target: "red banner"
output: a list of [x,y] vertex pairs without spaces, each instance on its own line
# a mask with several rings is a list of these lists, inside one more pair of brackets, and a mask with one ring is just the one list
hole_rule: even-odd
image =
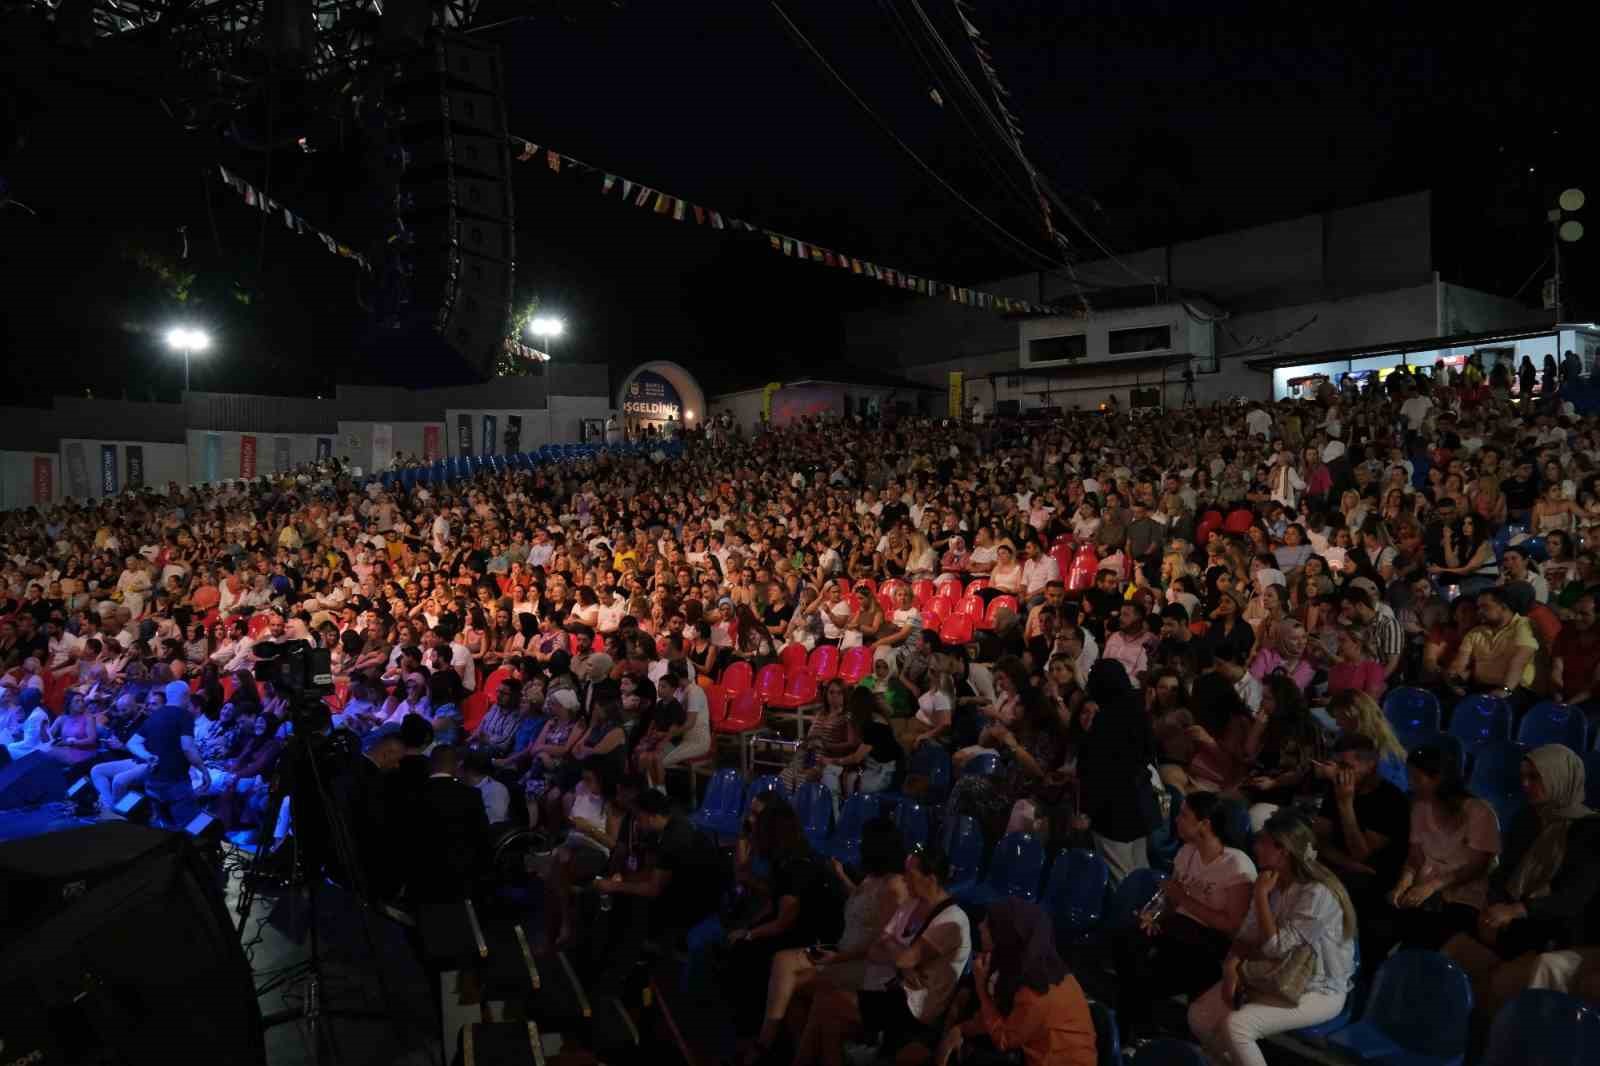
[[249,435],[245,435],[240,437],[240,478],[249,479],[256,477],[257,463],[257,437]]
[[432,424],[424,426],[423,432],[423,457],[426,462],[442,457],[441,438],[441,427]]
[[33,502],[37,505],[43,505],[52,502],[54,481],[53,472],[53,461],[50,457],[36,456],[33,461]]

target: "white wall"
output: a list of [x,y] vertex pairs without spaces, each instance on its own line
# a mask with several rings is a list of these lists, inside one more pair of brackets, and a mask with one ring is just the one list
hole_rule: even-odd
[[[240,439],[245,436],[254,436],[256,440],[256,476],[271,475],[275,469],[276,440],[284,436],[290,441],[290,465],[295,466],[315,461],[318,438],[331,439],[334,455],[346,455],[335,432],[324,434],[274,434],[266,433],[246,434],[229,431],[191,430],[187,431],[188,470],[193,484],[203,483],[208,480],[206,462],[207,437],[216,436],[220,441],[220,457],[215,480],[226,481],[240,478]],[[349,455],[356,466],[363,466],[360,456]]]
[[72,488],[67,477],[69,448],[75,445],[82,446],[85,461],[87,495],[80,498],[97,499],[102,497],[102,445],[114,446],[117,466],[116,479],[119,491],[127,490],[127,447],[132,445],[143,449],[144,487],[164,492],[169,482],[188,485],[188,468],[187,449],[183,444],[68,438],[60,442],[59,465],[60,492],[64,495]]
[[454,453],[450,449],[451,440],[443,423],[421,421],[380,423],[369,421],[350,421],[340,420],[333,453],[341,457],[348,456],[353,463],[368,471],[376,469],[373,438],[375,425],[386,424],[392,427],[392,452],[419,457],[423,456],[425,427],[432,425],[439,429],[439,454],[435,457],[444,457]]
[[60,473],[61,469],[60,457],[51,453],[23,451],[0,451],[0,509],[9,510],[26,508],[34,505],[34,459],[41,458],[48,460],[52,470],[50,498],[44,503],[50,503],[61,499]]
[[[581,440],[581,424],[583,419],[608,419],[614,412],[610,399],[603,397],[585,396],[581,397],[552,395],[549,399],[548,424],[548,443],[575,443]],[[527,439],[526,422],[523,438]]]
[[[446,410],[446,418],[443,431],[444,455],[448,457],[459,455],[458,415],[467,415],[471,418],[473,454],[484,454],[483,417],[490,414],[496,418],[495,439],[492,450],[494,454],[503,454],[505,450],[505,435],[508,417],[515,415],[522,417],[522,429],[519,448],[524,452],[549,441],[548,433],[549,411],[537,409],[465,409],[451,408]],[[602,397],[598,402],[605,404]]]

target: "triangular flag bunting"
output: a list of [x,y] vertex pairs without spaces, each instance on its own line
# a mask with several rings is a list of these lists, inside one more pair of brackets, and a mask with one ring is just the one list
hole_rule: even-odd
[[705,211],[700,205],[694,205],[692,209],[697,224],[705,224]]
[[604,175],[602,186],[602,195],[609,195],[614,187],[617,180],[616,176],[608,173]]
[[559,173],[561,169],[562,161],[561,155],[553,150],[547,149],[546,154],[547,163],[551,171]]
[[538,146],[530,142],[523,141],[521,149],[517,157],[518,162],[526,162],[532,159],[538,150]]

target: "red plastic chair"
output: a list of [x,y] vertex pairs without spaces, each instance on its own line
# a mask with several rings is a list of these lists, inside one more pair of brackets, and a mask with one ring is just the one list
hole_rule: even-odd
[[945,619],[939,630],[939,635],[942,641],[948,644],[964,645],[972,641],[974,630],[972,619],[964,614],[958,614]]
[[852,614],[860,613],[862,603],[861,599],[856,593],[852,592],[843,598],[843,602],[847,604]]
[[852,580],[847,577],[841,576],[835,579],[842,595],[849,595],[852,591]]
[[982,599],[978,596],[969,594],[959,603],[959,615],[966,618],[976,627],[985,616],[985,606]]
[[989,604],[983,620],[979,628],[986,630],[995,629],[997,613],[1002,609],[1009,609],[1014,615],[1019,614],[1020,610],[1017,599],[1010,595],[1001,595],[992,599]]
[[781,664],[770,664],[763,667],[756,677],[754,689],[764,704],[770,705],[772,701],[783,694],[787,672]]
[[791,711],[818,703],[818,681],[805,663],[800,668],[787,674],[783,691],[774,697],[765,701],[769,708]]
[[590,644],[590,651],[597,654],[605,652],[605,638],[599,634],[596,634]]
[[1243,534],[1254,524],[1255,518],[1253,511],[1241,507],[1229,513],[1223,522],[1223,528],[1229,532]]
[[967,583],[965,591],[969,595],[990,587],[990,579],[986,576],[979,576],[973,578]]
[[1209,626],[1207,622],[1201,621],[1190,622],[1189,627],[1192,634],[1196,637],[1204,638],[1207,634],[1209,630]]
[[1092,544],[1085,544],[1078,549],[1066,578],[1066,588],[1069,593],[1082,593],[1093,585],[1099,566],[1099,559]]
[[1224,517],[1218,510],[1209,510],[1201,516],[1196,526],[1196,543],[1202,547],[1207,543],[1210,533],[1223,525]]
[[713,731],[717,731],[728,714],[731,698],[728,692],[721,686],[714,683],[709,683],[702,686],[705,692],[709,713],[709,723]]
[[270,612],[258,611],[250,616],[248,624],[248,634],[253,639],[257,639],[270,629],[272,618]]
[[798,643],[790,643],[783,648],[779,658],[786,674],[791,673],[797,668],[806,665],[808,654],[804,646]]
[[1053,547],[1049,555],[1055,560],[1060,578],[1064,583],[1070,572],[1075,553],[1073,546],[1070,544]]
[[890,592],[886,590],[881,590],[876,593],[875,598],[886,615],[892,615],[897,608]]
[[719,719],[714,717],[712,724],[714,732],[733,734],[750,732],[761,728],[764,722],[764,714],[761,701],[753,689],[746,689],[730,697],[724,716]]
[[737,660],[729,665],[724,671],[721,680],[721,684],[729,694],[734,696],[751,688],[753,680],[753,673],[751,665],[747,662],[742,660]]
[[809,666],[820,686],[832,680],[838,675],[840,667],[840,652],[836,646],[823,644],[817,647],[810,655]]
[[933,604],[921,609],[922,623],[922,629],[929,631],[937,631],[946,614]]
[[[962,582],[959,580],[936,582],[935,602],[948,600],[953,604],[958,602],[965,593]],[[948,608],[945,613],[950,613]]]
[[936,590],[932,579],[920,579],[912,584],[914,602],[920,607],[927,604],[935,598]]
[[907,582],[903,579],[899,578],[890,578],[882,583],[879,587],[879,593],[886,593],[893,596],[899,588],[907,586]]
[[469,732],[477,727],[487,713],[491,705],[491,699],[485,690],[480,688],[467,696],[460,704],[463,729]]
[[1069,533],[1063,533],[1056,536],[1051,544],[1052,550],[1064,547],[1071,548],[1075,546],[1075,538],[1073,534]]
[[873,659],[872,648],[863,645],[848,649],[842,655],[837,676],[849,685],[856,685],[871,671]]

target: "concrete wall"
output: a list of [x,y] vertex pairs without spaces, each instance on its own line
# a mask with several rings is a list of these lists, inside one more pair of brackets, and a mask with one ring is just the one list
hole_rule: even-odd
[[551,394],[548,413],[547,437],[541,441],[529,437],[526,426],[524,436],[528,443],[525,448],[536,444],[562,442],[575,442],[581,440],[581,424],[584,419],[608,419],[614,411],[611,401],[607,396]]
[[374,427],[381,424],[390,426],[392,439],[392,455],[400,453],[421,457],[424,453],[424,433],[429,425],[436,427],[439,435],[439,456],[448,455],[450,441],[442,421],[435,422],[413,421],[397,422],[341,420],[338,424],[334,453],[342,457],[347,456],[354,462],[369,470],[378,469],[374,445]]
[[[188,450],[184,444],[142,441],[112,441],[100,439],[71,438],[62,440],[59,453],[60,493],[81,499],[98,499],[103,497],[102,450],[105,445],[114,448],[117,488],[119,493],[128,489],[127,451],[130,446],[137,446],[142,452],[144,488],[165,492],[168,482],[175,482],[181,486],[189,484]],[[74,493],[70,477],[71,465],[70,458],[75,448],[81,448],[85,467],[84,493]]]
[[[226,431],[210,432],[202,430],[189,430],[187,436],[188,467],[192,484],[239,479],[241,475],[241,439],[246,436],[254,436],[256,443],[256,476],[269,475],[275,471],[276,440],[283,438],[289,441],[289,466],[315,461],[318,439],[327,439],[335,455],[344,455],[336,431],[320,434],[248,434]],[[213,479],[207,465],[207,439],[213,436],[219,439],[219,461]],[[367,469],[360,456],[350,455],[351,460],[358,468]]]
[[[460,455],[458,416],[466,415],[471,421],[473,454],[485,454],[491,449],[486,449],[483,437],[483,416],[491,415],[495,417],[496,427],[492,450],[494,454],[505,454],[505,435],[508,417],[515,415],[523,418],[519,449],[523,452],[548,442],[550,412],[542,409],[482,408],[465,409],[451,408],[445,412],[444,429],[445,456]],[[575,441],[578,437],[574,436],[567,439]]]
[[1504,297],[1454,284],[1441,283],[1439,336],[1451,336],[1504,329],[1539,328],[1553,324],[1554,313],[1531,307]]
[[0,510],[10,510],[30,507],[36,504],[34,479],[35,459],[42,459],[50,464],[51,472],[49,496],[41,502],[48,504],[61,499],[60,474],[60,457],[49,453],[5,450],[0,452]]

